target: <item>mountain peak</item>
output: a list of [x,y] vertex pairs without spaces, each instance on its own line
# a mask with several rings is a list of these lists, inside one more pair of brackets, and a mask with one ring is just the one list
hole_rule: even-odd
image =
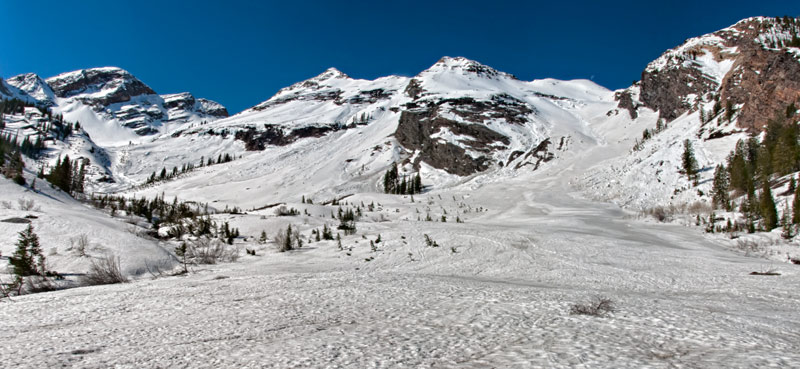
[[86,97],[90,97],[98,103],[105,106],[115,103],[129,101],[131,97],[142,95],[155,95],[155,91],[127,71],[117,67],[102,67],[96,68],[84,69],[61,74],[46,80],[57,96],[65,98],[80,95]]
[[444,56],[433,65],[431,67],[420,73],[420,75],[429,74],[455,73],[467,75],[470,74],[476,75],[481,77],[496,78],[501,76],[515,79],[515,77],[507,73],[501,72],[493,68],[476,61],[468,59],[464,57],[454,57]]
[[337,69],[332,67],[315,77],[311,79],[319,82],[334,79],[350,79],[350,77]]
[[48,84],[38,75],[34,73],[27,73],[12,77],[7,80],[7,83],[19,89],[35,99],[40,103],[47,106],[53,105],[54,97],[54,93]]

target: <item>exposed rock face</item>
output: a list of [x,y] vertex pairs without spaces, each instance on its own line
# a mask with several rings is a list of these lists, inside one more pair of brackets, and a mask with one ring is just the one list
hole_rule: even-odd
[[[740,107],[737,112],[737,126],[753,131],[760,130],[776,113],[800,98],[800,50],[796,35],[800,32],[800,22],[796,19],[785,19],[758,17],[743,20],[730,27],[711,34],[688,40],[682,45],[666,52],[658,59],[650,64],[641,75],[639,103],[659,112],[660,117],[670,121],[716,97],[723,107],[730,102],[733,107]],[[633,117],[637,102],[627,96],[625,91],[618,94],[619,107],[629,110]]]
[[409,80],[409,82],[404,92],[410,98],[417,100],[424,91],[421,86],[420,81],[416,79]]
[[[450,173],[465,176],[488,169],[493,162],[487,154],[492,151],[491,145],[497,143],[506,145],[510,142],[507,137],[479,124],[461,123],[438,116],[438,107],[434,107],[402,112],[399,121],[395,136],[399,143],[408,150],[420,150],[419,159],[435,168],[444,170]],[[440,140],[437,136],[446,130],[457,136],[465,136],[469,138],[461,141],[465,146],[478,155],[471,155],[463,148],[445,140]]]
[[618,107],[628,110],[631,119],[636,119],[638,116],[638,104],[634,101],[631,90],[625,90],[615,93],[615,98],[618,103]]
[[[684,98],[690,94],[702,96],[716,89],[716,85],[704,76],[700,70],[692,67],[678,68],[661,71],[657,70],[643,73],[641,83],[641,100],[644,105],[660,112],[660,117],[670,121],[689,110],[691,103]],[[628,109],[621,105],[626,102],[621,100],[620,107]]]
[[119,68],[107,67],[81,70],[67,73],[48,79],[47,82],[58,97],[66,98],[81,95],[77,98],[86,105],[101,106],[107,106],[112,104],[130,101],[132,97],[143,95],[153,95],[157,93],[126,71]]
[[278,146],[284,146],[292,143],[299,139],[309,137],[321,137],[330,132],[348,128],[340,125],[328,125],[306,126],[292,129],[286,132],[282,126],[265,124],[263,130],[257,130],[253,127],[236,131],[234,138],[243,141],[245,145],[245,149],[249,151],[260,151],[265,149],[267,145]]
[[161,95],[164,101],[163,105],[170,113],[170,120],[175,120],[183,117],[193,112],[213,117],[220,118],[229,116],[227,109],[220,104],[213,101],[201,98],[197,99],[191,93],[186,92],[177,94]]
[[788,105],[797,102],[800,98],[800,63],[795,55],[789,52],[770,51],[754,47],[742,52],[744,55],[725,79],[721,87],[721,101],[730,101],[735,105],[743,104],[738,114],[738,127],[754,130],[759,130],[764,127],[768,120],[774,117],[777,112],[783,113]]

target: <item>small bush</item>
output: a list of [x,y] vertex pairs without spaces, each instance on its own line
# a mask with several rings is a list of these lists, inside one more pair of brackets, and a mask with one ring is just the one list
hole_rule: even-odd
[[35,201],[32,199],[20,198],[19,197],[17,201],[18,203],[19,209],[23,211],[29,211],[34,209],[35,207]]
[[94,285],[101,285],[123,283],[129,282],[128,280],[121,271],[119,258],[109,255],[104,258],[97,260],[92,260],[92,264],[88,273],[84,275],[81,279],[82,284],[87,286]]
[[81,234],[78,236],[70,239],[71,246],[70,249],[74,251],[78,256],[83,257],[87,256],[86,252],[89,246],[89,237],[85,234]]
[[234,262],[239,258],[238,249],[232,247],[228,247],[225,243],[217,239],[212,240],[202,237],[198,239],[188,243],[185,252],[187,261],[192,264],[215,264],[218,262]]
[[54,291],[57,289],[57,285],[52,282],[49,278],[41,276],[29,276],[26,280],[24,289],[26,293],[37,293]]
[[570,314],[575,315],[586,315],[598,317],[602,317],[608,314],[616,311],[615,305],[613,301],[606,297],[594,297],[591,302],[583,303],[577,303],[570,306]]

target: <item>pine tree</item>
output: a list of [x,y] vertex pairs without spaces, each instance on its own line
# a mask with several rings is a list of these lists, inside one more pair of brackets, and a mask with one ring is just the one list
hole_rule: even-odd
[[725,210],[729,210],[730,206],[729,194],[728,192],[730,180],[729,177],[728,172],[724,165],[720,164],[715,168],[712,192],[713,204]]
[[286,236],[284,240],[283,239],[283,244],[281,249],[282,253],[284,251],[289,251],[293,249],[293,244],[292,240],[293,234],[291,224],[289,224],[286,231]]
[[794,196],[792,207],[792,223],[795,224],[800,224],[800,186],[795,187]]
[[414,189],[413,193],[417,193],[417,194],[422,192],[422,183],[421,176],[419,172],[418,171],[415,177],[414,176],[413,185],[413,189]]
[[765,231],[770,231],[778,226],[778,217],[774,199],[772,195],[770,186],[768,181],[764,181],[760,198],[760,205],[761,215],[763,219],[762,226]]
[[31,223],[27,228],[19,233],[19,238],[17,244],[17,248],[13,255],[9,259],[13,269],[13,273],[19,277],[24,277],[34,275],[44,275],[46,270],[45,265],[45,257],[42,255],[38,237],[34,232]]
[[790,210],[787,202],[785,205],[781,218],[782,236],[785,239],[791,239],[794,235],[794,226],[792,223],[790,215]]
[[399,176],[397,167],[397,163],[392,163],[391,167],[387,171],[384,176],[383,182],[384,188],[384,193],[391,194],[397,194],[399,189],[398,176]]
[[691,142],[687,138],[684,142],[684,151],[682,157],[682,168],[684,172],[687,176],[687,179],[695,185],[697,184],[697,170],[698,172],[697,164]]

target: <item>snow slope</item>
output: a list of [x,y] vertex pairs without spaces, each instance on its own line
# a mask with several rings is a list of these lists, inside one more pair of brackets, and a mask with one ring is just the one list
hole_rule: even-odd
[[[103,367],[181,366],[204,367],[576,367],[711,367],[723,365],[792,367],[799,364],[795,288],[800,279],[795,266],[732,254],[716,241],[705,240],[697,229],[635,221],[613,206],[591,202],[563,192],[564,181],[583,167],[562,176],[530,176],[488,185],[476,191],[443,191],[415,197],[414,204],[406,197],[372,194],[359,195],[347,200],[382,203],[379,213],[393,221],[359,221],[360,235],[345,237],[343,252],[331,241],[310,244],[296,252],[279,254],[269,245],[238,263],[199,269],[191,275],[113,286],[77,289],[15,298],[15,303],[0,304],[0,316],[6,323],[0,357],[14,367],[58,366]],[[467,223],[401,221],[416,208],[446,209],[454,215],[462,202],[471,207],[486,206],[489,211],[461,212]],[[569,315],[570,305],[601,295],[613,299],[619,310],[606,318]],[[262,226],[271,234],[280,226],[255,214],[234,216],[231,223],[251,234]],[[292,222],[306,233],[326,219],[304,216]],[[748,276],[749,272],[774,268],[784,274],[779,277]],[[384,240],[373,253],[367,243],[379,234]],[[438,241],[440,248],[425,247],[423,233]]]
[[[14,252],[18,233],[28,226],[23,223],[8,223],[3,220],[29,217],[37,235],[47,260],[48,268],[70,276],[87,271],[93,259],[103,258],[108,255],[120,258],[121,269],[128,275],[136,276],[147,273],[147,266],[169,269],[176,265],[176,258],[157,242],[137,236],[142,230],[134,225],[140,222],[134,218],[122,219],[110,217],[107,213],[99,212],[88,206],[79,202],[60,191],[52,189],[41,180],[37,180],[35,191],[20,186],[3,177],[0,181],[0,192],[3,193],[0,205],[0,235],[3,240],[0,244],[0,252],[5,258]],[[77,240],[82,236],[87,237],[89,244],[84,257],[77,254]],[[0,274],[0,279],[7,283],[10,279],[3,270]],[[32,201],[32,208],[27,210],[20,203]],[[29,184],[33,181],[33,173],[26,173],[26,179]]]

